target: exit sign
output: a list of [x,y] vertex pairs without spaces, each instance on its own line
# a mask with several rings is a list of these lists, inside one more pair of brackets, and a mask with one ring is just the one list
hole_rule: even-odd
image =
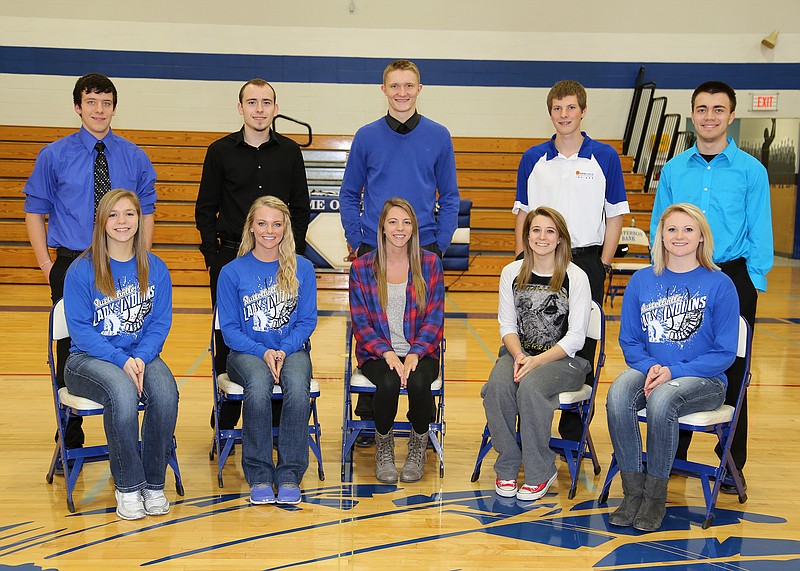
[[778,111],[778,93],[763,93],[761,94],[753,94],[752,105],[752,111]]

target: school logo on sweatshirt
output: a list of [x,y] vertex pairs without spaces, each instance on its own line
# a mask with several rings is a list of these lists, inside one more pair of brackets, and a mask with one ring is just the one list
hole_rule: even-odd
[[688,289],[680,292],[676,289],[668,292],[666,296],[648,304],[643,304],[641,308],[642,329],[648,331],[648,340],[652,343],[682,343],[687,341],[698,331],[702,324],[707,300],[707,295],[691,294]]
[[252,295],[243,297],[244,316],[245,322],[252,320],[252,331],[263,332],[280,329],[289,323],[292,314],[297,306],[298,300],[297,296],[292,297],[279,290],[276,284],[272,283]]
[[101,299],[96,299],[93,323],[95,327],[102,323],[101,334],[105,336],[136,335],[142,329],[145,319],[152,310],[155,285],[150,285],[144,294],[140,291],[139,283],[135,282],[117,289],[115,298],[107,296]]

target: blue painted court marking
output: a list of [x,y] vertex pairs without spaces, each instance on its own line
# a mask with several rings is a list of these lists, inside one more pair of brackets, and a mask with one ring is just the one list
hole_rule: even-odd
[[[472,336],[492,363],[497,357],[497,353],[491,350],[478,333],[471,325],[468,319],[462,319],[464,327]],[[461,311],[452,299],[450,295],[446,291],[445,296],[445,300],[459,312]],[[448,318],[450,314],[446,313],[446,318]],[[496,319],[496,315],[492,316]],[[461,314],[468,315],[464,313]]]

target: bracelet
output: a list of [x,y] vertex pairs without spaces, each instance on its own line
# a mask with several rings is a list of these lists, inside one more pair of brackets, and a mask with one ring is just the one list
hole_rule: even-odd
[[49,263],[51,264],[55,263],[52,260],[48,259],[47,261],[39,265],[40,270],[42,267],[43,269],[43,266]]

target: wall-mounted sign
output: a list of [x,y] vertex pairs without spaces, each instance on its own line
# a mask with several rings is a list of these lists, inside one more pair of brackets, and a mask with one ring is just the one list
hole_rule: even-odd
[[751,111],[778,111],[778,92],[774,93],[754,93],[752,96],[752,104]]

